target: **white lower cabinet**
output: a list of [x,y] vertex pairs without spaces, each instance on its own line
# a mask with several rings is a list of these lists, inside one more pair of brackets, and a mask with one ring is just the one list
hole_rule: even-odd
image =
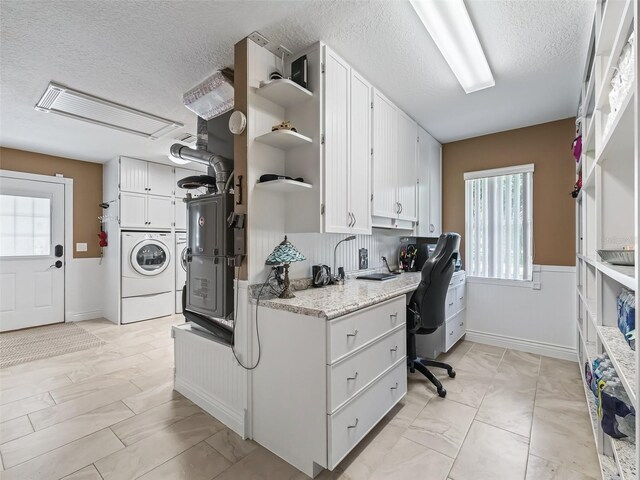
[[406,341],[406,295],[397,297],[331,320],[260,307],[260,321],[270,326],[261,333],[262,362],[252,373],[253,439],[311,477],[318,475],[324,468],[333,469],[382,418],[400,401],[407,390]]
[[176,230],[186,230],[187,226],[186,211],[186,204],[182,198],[176,197],[174,201],[174,225]]
[[449,285],[445,302],[445,323],[434,332],[428,335],[416,335],[416,345],[418,355],[429,358],[435,358],[440,354],[449,350],[463,337],[466,332],[466,273],[462,270],[454,273]]
[[407,370],[406,359],[402,358],[390,370],[386,372],[374,383],[336,413],[327,417],[329,446],[328,451],[329,455],[328,468],[333,470],[340,462],[357,444],[391,409],[406,393],[407,385]]

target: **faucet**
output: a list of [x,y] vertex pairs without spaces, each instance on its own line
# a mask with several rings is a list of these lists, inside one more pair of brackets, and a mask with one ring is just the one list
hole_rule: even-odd
[[332,283],[337,284],[343,282],[345,276],[343,267],[340,267],[340,273],[336,274],[336,254],[337,248],[341,243],[357,239],[355,235],[351,235],[341,240],[335,245],[334,250],[333,268]]

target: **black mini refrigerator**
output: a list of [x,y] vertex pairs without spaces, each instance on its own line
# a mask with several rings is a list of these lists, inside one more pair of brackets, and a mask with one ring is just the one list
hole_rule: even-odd
[[227,225],[227,219],[233,210],[233,193],[206,195],[187,200],[187,250],[186,254],[187,276],[184,304],[184,313],[187,320],[192,321],[217,336],[226,343],[233,343],[233,313],[234,309],[233,286],[234,273],[232,264],[228,260],[233,258],[233,229]]

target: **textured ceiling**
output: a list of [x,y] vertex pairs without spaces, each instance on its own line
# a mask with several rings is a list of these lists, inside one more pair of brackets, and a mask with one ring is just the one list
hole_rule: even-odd
[[102,162],[121,154],[163,161],[176,133],[155,141],[32,109],[51,80],[138,109],[184,123],[186,131],[195,131],[195,118],[182,104],[180,95],[214,71],[233,64],[233,44],[255,30],[295,51],[319,39],[325,41],[439,140],[445,142],[565,118],[575,113],[587,46],[589,24],[593,9],[593,0],[465,0],[496,80],[496,87],[466,96],[407,0],[198,1],[26,1],[0,0],[0,145],[98,162]]

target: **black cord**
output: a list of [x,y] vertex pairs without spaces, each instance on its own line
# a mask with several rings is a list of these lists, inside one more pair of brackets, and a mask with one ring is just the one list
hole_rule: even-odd
[[237,315],[239,294],[239,267],[236,267],[236,315],[235,313],[233,332],[234,344],[231,346],[232,352],[236,360],[241,367],[246,370],[253,370],[259,365],[261,358],[261,347],[259,334],[258,313],[259,301],[262,294],[263,290],[270,280],[273,272],[270,272],[266,280],[261,287],[256,300],[256,313],[255,317],[256,333],[258,348],[258,357],[255,366],[249,367],[242,364],[235,351],[235,328],[237,319]]

